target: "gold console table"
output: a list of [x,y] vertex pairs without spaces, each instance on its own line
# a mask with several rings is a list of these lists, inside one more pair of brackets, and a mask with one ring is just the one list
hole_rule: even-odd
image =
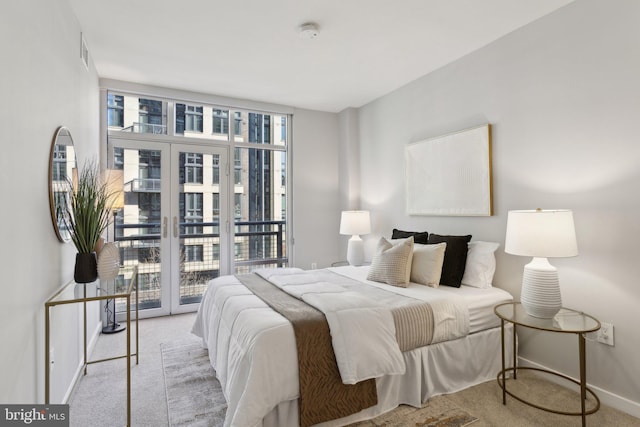
[[[87,297],[86,292],[86,285],[83,285],[83,298],[68,299],[60,298],[60,295],[71,286],[76,286],[75,282],[64,286],[45,302],[45,404],[50,404],[50,309],[55,306],[81,303],[83,304],[84,342],[83,365],[84,375],[87,375],[87,365],[119,359],[126,358],[127,362],[126,374],[127,382],[127,426],[131,426],[131,358],[135,355],[136,365],[139,363],[139,352],[138,305],[137,266],[133,270],[132,278],[125,292],[120,293],[108,294],[91,297]],[[99,301],[126,298],[126,341],[126,354],[118,356],[95,360],[88,360],[87,355],[87,302]],[[131,296],[135,289],[135,353],[131,353]]]

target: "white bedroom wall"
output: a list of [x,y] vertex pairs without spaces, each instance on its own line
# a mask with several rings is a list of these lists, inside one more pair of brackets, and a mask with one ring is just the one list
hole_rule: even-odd
[[[640,417],[640,335],[637,328],[640,300],[636,265],[639,259],[640,175],[640,78],[640,56],[636,55],[640,40],[640,2],[633,0],[583,0],[571,4],[463,58],[359,109],[361,188],[362,206],[371,210],[374,233],[365,239],[369,258],[377,237],[389,236],[393,227],[447,234],[472,234],[474,240],[501,241],[495,283],[519,298],[522,269],[529,259],[505,254],[503,250],[507,213],[509,209],[566,208],[574,210],[580,256],[550,261],[559,268],[564,306],[584,311],[615,326],[615,348],[589,341],[587,347],[587,373],[589,383],[601,390],[600,397]],[[409,216],[405,213],[403,148],[409,143],[486,123],[493,124],[494,217],[445,217]],[[527,359],[577,378],[579,373],[576,337],[522,332],[520,354]]]
[[[26,0],[17,2],[3,2],[0,14],[0,51],[3,63],[0,73],[0,120],[3,131],[0,170],[2,183],[0,187],[2,238],[0,249],[0,339],[2,346],[0,358],[0,403],[29,403],[44,402],[44,302],[62,285],[72,280],[76,251],[71,243],[63,244],[56,239],[49,213],[48,170],[50,146],[54,132],[59,125],[66,125],[72,133],[80,162],[98,156],[98,95],[97,76],[92,64],[87,71],[80,58],[80,25],[65,0],[41,1]],[[56,400],[63,396],[79,362],[79,313],[77,308],[59,310],[57,319],[63,323],[56,326],[57,358],[53,374],[60,389],[55,391]],[[97,306],[92,320],[97,322]]]

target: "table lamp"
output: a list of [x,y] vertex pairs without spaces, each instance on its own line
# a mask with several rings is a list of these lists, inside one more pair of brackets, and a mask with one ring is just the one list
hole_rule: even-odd
[[533,257],[532,261],[524,267],[521,295],[522,306],[529,315],[540,318],[553,318],[562,306],[561,296],[557,269],[549,263],[547,257],[570,257],[578,255],[577,245],[572,210],[537,210],[516,210],[508,212],[505,248],[506,253],[516,255]]
[[364,263],[364,251],[363,242],[359,235],[371,233],[370,216],[368,211],[355,211],[343,211],[341,217],[340,230],[340,234],[353,236],[348,241],[347,261],[348,261],[350,265],[359,266]]

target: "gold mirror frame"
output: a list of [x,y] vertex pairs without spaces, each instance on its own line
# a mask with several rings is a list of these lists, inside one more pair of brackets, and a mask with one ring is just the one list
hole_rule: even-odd
[[59,126],[55,131],[50,150],[49,167],[49,201],[51,217],[53,225],[56,235],[61,242],[65,243],[71,241],[71,236],[70,231],[67,226],[68,222],[66,219],[69,211],[68,207],[70,202],[74,172],[76,174],[77,162],[73,140],[69,129],[63,126]]

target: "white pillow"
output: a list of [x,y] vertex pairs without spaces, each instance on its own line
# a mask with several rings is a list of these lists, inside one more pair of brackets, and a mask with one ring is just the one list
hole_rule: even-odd
[[374,281],[385,283],[396,286],[406,287],[410,279],[413,249],[414,244],[413,236],[398,244],[394,245],[388,241],[383,237],[379,241],[366,279]]
[[494,242],[473,241],[468,243],[468,250],[464,275],[461,282],[464,285],[480,288],[487,288],[492,287],[492,283],[496,267],[495,252],[501,244]]
[[446,247],[446,242],[435,244],[414,244],[414,246],[410,280],[412,282],[436,288],[439,286]]

